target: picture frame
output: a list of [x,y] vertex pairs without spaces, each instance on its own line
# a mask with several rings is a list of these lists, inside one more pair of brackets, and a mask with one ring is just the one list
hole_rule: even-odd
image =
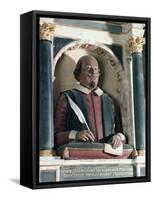
[[[102,15],[90,14],[42,11],[32,11],[20,15],[20,184],[33,189],[82,186],[142,182],[149,182],[151,178],[151,159],[150,114],[150,71],[151,31],[150,27],[151,25],[150,18],[140,17]],[[62,93],[72,89],[75,84],[75,79],[73,75],[74,70],[80,58],[88,55],[94,57],[100,67],[100,76],[98,84],[101,89],[109,94],[118,104],[121,114],[122,134],[118,135],[121,141],[123,136],[126,143],[122,145],[122,154],[115,154],[115,149],[109,149],[108,145],[114,147],[105,140],[96,143],[93,141],[84,143],[77,140],[78,132],[85,130],[90,130],[85,128],[73,129],[76,133],[75,138],[70,144],[72,127],[69,130],[69,134],[66,141],[63,140],[65,136],[56,133],[55,129],[60,126],[60,111],[65,109],[64,105],[67,101],[62,101],[58,110],[56,119],[55,109],[57,104],[58,98],[61,93],[66,96],[71,93]],[[73,126],[73,118],[78,110],[77,106],[73,111],[74,115],[70,115],[69,126]],[[102,117],[104,121],[103,130],[104,135],[106,126],[104,118],[110,112],[107,110],[106,114]],[[100,119],[99,114],[98,108],[96,118]],[[69,100],[70,95],[67,100],[70,104],[71,109],[73,109]],[[75,122],[80,119],[76,115]],[[107,105],[103,107],[104,114]],[[93,136],[87,136],[89,141]],[[101,128],[99,124],[97,128]]]

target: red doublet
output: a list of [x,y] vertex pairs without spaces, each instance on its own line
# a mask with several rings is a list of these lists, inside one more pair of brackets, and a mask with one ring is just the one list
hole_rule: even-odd
[[[101,97],[94,93],[95,92],[91,92],[88,94],[82,93],[82,94],[84,98],[87,109],[88,117],[89,124],[91,132],[93,133],[97,141],[100,141],[103,137],[103,131],[102,118],[102,114]],[[67,107],[67,101],[65,96],[63,95],[61,95],[58,101],[56,106],[55,119],[55,136],[56,142],[58,146],[68,142],[69,141],[68,139],[69,131],[65,130],[66,119],[68,110]]]
[[101,97],[97,96],[95,93],[91,92],[92,93],[86,94],[83,93],[83,95],[85,100],[86,108],[87,106],[88,119],[91,132],[93,133],[97,141],[101,140],[103,137],[103,133],[102,118],[102,114],[101,101]]

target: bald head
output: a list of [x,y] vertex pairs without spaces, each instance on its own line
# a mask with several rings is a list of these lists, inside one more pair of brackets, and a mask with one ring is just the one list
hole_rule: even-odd
[[95,58],[92,56],[87,55],[82,57],[81,57],[79,61],[84,65],[97,66],[98,66],[98,62],[97,62],[96,58]]

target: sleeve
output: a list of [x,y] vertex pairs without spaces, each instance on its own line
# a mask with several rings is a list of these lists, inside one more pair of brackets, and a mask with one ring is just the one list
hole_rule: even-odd
[[72,140],[75,140],[77,131],[71,130],[72,131],[67,131],[66,129],[67,117],[68,111],[67,102],[66,98],[64,94],[62,94],[59,98],[56,105],[54,117],[54,124],[55,140],[55,144],[57,148],[59,146],[65,144]]

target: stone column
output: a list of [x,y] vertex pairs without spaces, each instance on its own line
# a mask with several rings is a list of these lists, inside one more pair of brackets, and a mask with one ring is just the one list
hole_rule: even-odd
[[129,45],[129,49],[131,53],[132,59],[133,80],[133,86],[134,106],[134,113],[135,127],[136,147],[137,153],[139,156],[144,155],[145,147],[145,87],[144,83],[143,64],[143,56],[142,52],[143,50],[143,46],[145,42],[145,39],[142,37],[136,36],[132,36],[128,41]]
[[51,53],[53,44],[52,39],[52,38],[54,31],[54,24],[44,22],[44,23],[40,24],[40,29],[39,34],[40,32],[39,51],[39,142],[40,156],[49,156],[53,155],[53,151],[52,150],[54,146],[54,142],[53,123],[53,111],[52,90],[53,92],[52,83],[52,51]]

